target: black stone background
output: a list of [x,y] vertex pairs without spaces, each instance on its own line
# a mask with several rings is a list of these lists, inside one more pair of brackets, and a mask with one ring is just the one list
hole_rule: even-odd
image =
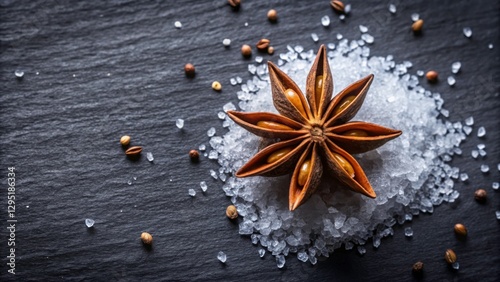
[[[0,135],[1,177],[0,281],[35,281],[80,280],[95,281],[205,281],[414,281],[411,265],[420,259],[425,265],[423,281],[500,281],[500,225],[494,214],[500,207],[499,195],[490,186],[500,178],[496,166],[500,159],[499,92],[499,33],[500,3],[496,1],[392,1],[399,9],[394,16],[388,12],[389,1],[351,1],[352,13],[341,23],[326,1],[244,1],[240,11],[234,11],[223,1],[17,1],[1,0],[0,5]],[[264,59],[276,61],[287,45],[301,45],[316,52],[321,43],[336,42],[335,35],[339,32],[349,39],[360,39],[359,24],[366,25],[376,41],[371,47],[371,55],[382,56],[393,54],[396,62],[411,61],[414,65],[411,71],[436,69],[441,76],[436,86],[420,80],[425,88],[441,93],[452,122],[475,116],[474,132],[462,145],[463,155],[454,157],[452,164],[470,175],[469,182],[456,181],[455,186],[461,194],[457,202],[436,207],[433,214],[422,214],[401,226],[395,226],[395,235],[384,239],[377,250],[368,243],[365,256],[353,251],[338,250],[315,265],[299,262],[293,254],[288,257],[284,269],[278,269],[270,253],[261,259],[249,238],[238,235],[238,226],[225,218],[224,209],[230,202],[221,189],[222,183],[211,179],[208,169],[218,169],[217,163],[203,157],[198,165],[190,163],[187,152],[201,144],[208,144],[207,129],[214,126],[219,134],[225,133],[217,114],[226,102],[237,103],[237,87],[229,85],[230,77],[252,78],[246,66],[254,60],[242,59],[239,49],[244,42],[253,45],[261,38],[269,38],[276,50],[275,56],[263,55]],[[7,169],[15,165],[16,192],[16,275],[7,274]],[[127,160],[118,141],[123,134],[132,135],[132,142],[155,154],[154,164],[149,163],[144,155],[137,163]],[[410,31],[411,15],[418,12],[425,21],[423,34],[415,37]],[[443,260],[446,248],[453,248],[458,256],[461,270],[453,271]],[[452,62],[462,61],[462,69],[453,88],[446,84]],[[453,232],[453,224],[463,222],[470,229],[467,241],[458,241]],[[480,143],[486,144],[487,158],[473,160],[469,152]],[[139,240],[140,233],[146,230],[154,236],[154,247],[148,251]],[[490,193],[486,204],[478,204],[472,197],[476,188],[484,188]],[[196,65],[197,75],[193,80],[185,77],[183,67],[188,61]],[[266,14],[271,7],[278,11],[279,20],[275,25],[267,21]],[[215,79],[223,84],[223,91],[217,94],[210,87]],[[321,27],[320,20],[326,14],[333,20],[329,28]],[[229,258],[224,266],[215,257],[221,249]],[[208,180],[209,190],[203,195],[198,186],[201,180]],[[174,127],[177,117],[187,120],[183,131]],[[410,226],[415,231],[412,239],[405,238],[403,228]],[[480,124],[488,130],[485,138],[475,137]],[[468,26],[474,31],[471,39],[465,38],[461,29]],[[95,218],[95,228],[88,230],[84,218]],[[483,162],[491,166],[488,174],[481,173],[479,167]],[[18,68],[26,73],[20,81],[13,75]],[[233,41],[227,50],[221,43],[225,37]],[[199,191],[194,199],[187,194],[189,187]],[[321,41],[315,44],[309,35],[314,31]],[[176,20],[183,22],[182,30],[173,27]]]

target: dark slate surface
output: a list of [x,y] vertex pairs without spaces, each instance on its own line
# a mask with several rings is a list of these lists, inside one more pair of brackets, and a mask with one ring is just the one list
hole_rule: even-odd
[[[0,146],[1,181],[0,281],[68,280],[111,281],[166,280],[315,281],[414,281],[410,265],[421,259],[425,264],[424,281],[498,281],[500,274],[500,225],[494,214],[500,207],[499,194],[491,189],[491,183],[500,179],[496,166],[500,159],[499,93],[499,1],[393,1],[399,10],[395,16],[388,12],[389,1],[352,1],[352,14],[341,24],[329,6],[329,1],[245,1],[239,11],[232,11],[225,1],[151,1],[143,3],[132,1],[4,1],[0,3]],[[216,114],[227,101],[237,102],[236,89],[229,84],[229,78],[238,75],[248,80],[247,63],[241,56],[238,48],[245,43],[254,44],[262,37],[270,38],[277,54],[285,52],[287,43],[317,50],[319,44],[310,39],[311,32],[317,32],[323,43],[333,42],[336,34],[341,33],[348,39],[360,38],[358,24],[367,25],[377,41],[370,47],[373,55],[393,54],[397,63],[407,59],[415,64],[411,71],[434,69],[441,73],[441,81],[434,86],[422,81],[425,88],[442,93],[452,121],[462,121],[472,114],[476,122],[474,134],[462,144],[463,156],[454,157],[453,164],[469,174],[471,180],[454,184],[461,195],[456,203],[439,205],[433,214],[420,215],[410,223],[395,227],[395,236],[384,239],[378,250],[368,246],[366,255],[361,256],[354,251],[339,250],[313,267],[290,256],[284,269],[277,268],[273,257],[268,254],[261,260],[248,237],[240,237],[237,226],[226,219],[224,211],[229,202],[221,189],[221,183],[212,181],[207,171],[218,168],[216,163],[204,159],[198,164],[191,164],[187,157],[188,150],[208,141],[205,130],[214,125],[219,133],[224,133]],[[16,275],[7,274],[7,169],[15,165],[16,191]],[[134,143],[155,154],[154,164],[149,163],[144,156],[137,162],[127,160],[117,140],[124,134],[132,135]],[[444,263],[443,254],[447,248],[455,249],[462,268],[454,272]],[[462,61],[462,70],[453,89],[445,83],[452,61]],[[417,37],[410,32],[411,16],[415,11],[425,19],[424,33]],[[467,241],[458,241],[451,230],[455,222],[462,222],[470,229]],[[154,234],[154,247],[149,251],[142,246],[138,237],[144,229]],[[482,206],[473,200],[473,191],[481,186],[489,192],[488,202]],[[470,152],[479,143],[485,143],[488,156],[480,160],[471,159]],[[209,191],[192,198],[187,195],[188,188],[198,188],[201,180],[208,180]],[[195,64],[198,73],[194,79],[186,79],[182,68],[187,61]],[[278,9],[279,23],[270,24],[265,15],[269,8]],[[224,90],[216,94],[210,87],[212,80],[221,80]],[[227,252],[228,260],[225,266],[215,258],[219,250]],[[475,136],[479,124],[487,128],[487,137],[479,139]],[[320,18],[325,15],[333,18],[330,28],[321,27]],[[86,217],[96,219],[95,229],[88,230],[83,222]],[[179,131],[175,126],[176,117],[186,119],[185,130]],[[461,32],[466,25],[473,29],[473,37],[467,40]],[[403,228],[411,225],[415,234],[412,239],[405,238]],[[20,81],[13,76],[16,69],[24,70],[26,76]],[[490,173],[482,174],[478,167],[483,163],[490,165]],[[224,38],[232,39],[232,46],[226,50],[221,43]],[[176,19],[183,23],[183,29],[174,29]],[[264,55],[265,59],[277,60],[278,56]]]

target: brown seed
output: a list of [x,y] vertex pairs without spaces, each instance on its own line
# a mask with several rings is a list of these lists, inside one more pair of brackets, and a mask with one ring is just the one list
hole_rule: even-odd
[[128,146],[130,143],[131,137],[127,135],[123,136],[120,139],[120,144],[123,146]]
[[433,83],[437,81],[438,79],[438,73],[436,71],[432,70],[426,73],[426,77],[429,82]]
[[238,217],[238,213],[236,207],[233,205],[229,205],[226,210],[226,216],[231,219],[236,219]]
[[412,24],[412,29],[414,33],[418,33],[422,31],[422,29],[424,22],[422,19],[420,19],[416,21]]
[[451,249],[447,249],[445,253],[445,259],[448,264],[452,264],[456,262],[457,260],[457,258],[455,252]]
[[487,197],[487,192],[483,189],[478,189],[477,191],[476,189],[474,196],[476,201],[481,202],[485,202]]
[[199,160],[199,152],[196,150],[194,149],[189,151],[189,156],[191,160],[191,161],[196,162]]
[[424,266],[423,262],[419,261],[417,262],[413,265],[412,270],[415,275],[419,275],[423,272],[423,268]]
[[153,239],[152,235],[147,232],[143,232],[140,237],[143,243],[149,245],[152,243]]
[[135,157],[139,155],[142,151],[142,147],[140,146],[135,146],[128,148],[125,152],[125,154],[129,157]]
[[195,74],[195,68],[193,64],[189,63],[185,65],[184,68],[186,76],[191,77],[193,77]]
[[274,53],[274,47],[270,46],[269,45],[267,52],[268,50],[268,54],[271,55]]
[[267,48],[268,50],[270,44],[270,40],[268,39],[262,39],[256,44],[256,48],[260,51],[267,51]]
[[213,90],[218,91],[220,91],[222,88],[222,86],[220,82],[216,81],[215,80],[212,84],[212,86]]
[[251,56],[252,52],[252,50],[250,46],[246,44],[244,44],[243,46],[242,44],[241,52],[244,57],[248,57]]
[[277,20],[277,11],[273,9],[272,9],[270,10],[269,10],[267,14],[268,20],[272,22],[276,22]]
[[344,11],[345,7],[343,2],[341,1],[336,0],[332,0],[330,3],[331,7],[338,13],[344,13]]
[[457,223],[456,225],[455,223],[454,229],[455,233],[460,236],[464,236],[464,238],[467,234],[467,230],[465,226],[463,224]]
[[228,4],[232,7],[234,8],[238,8],[240,6],[241,2],[240,0],[228,0]]

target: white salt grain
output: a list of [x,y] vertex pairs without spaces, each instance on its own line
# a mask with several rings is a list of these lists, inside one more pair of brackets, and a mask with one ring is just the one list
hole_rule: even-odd
[[176,29],[177,28],[178,29],[182,28],[182,23],[179,21],[175,21],[174,25]]
[[220,262],[225,263],[227,260],[227,256],[223,251],[219,251],[217,257],[217,258]]
[[351,4],[347,4],[346,6],[345,4],[344,10],[345,14],[349,14],[351,11]]
[[192,197],[194,197],[196,195],[196,191],[193,189],[188,189],[188,194]]
[[182,129],[184,126],[184,120],[182,119],[178,119],[177,118],[176,123],[177,128]]
[[452,268],[456,270],[458,270],[460,266],[459,267],[459,262],[455,262],[452,264]]
[[322,26],[327,27],[330,25],[330,19],[328,15],[326,15],[321,18],[321,22]]
[[480,167],[481,172],[486,173],[490,172],[489,171],[489,166],[486,164],[482,164]]
[[411,227],[406,227],[404,230],[405,236],[408,237],[412,237],[413,235],[413,231]]
[[18,78],[23,78],[24,74],[24,72],[20,70],[16,70],[14,73],[17,79]]
[[279,268],[283,268],[285,264],[286,261],[284,256],[282,255],[277,255],[276,258],[277,267]]
[[500,171],[500,163],[498,163],[497,166],[497,170]]
[[339,19],[342,21],[346,20],[345,19],[345,15],[344,14],[340,14],[342,15],[339,15]]
[[211,174],[212,178],[217,179],[217,173],[213,170],[211,168],[210,172],[210,176]]
[[93,219],[87,218],[86,220],[85,218],[85,223],[88,228],[90,228],[94,226],[95,221]]
[[395,14],[397,10],[396,6],[394,4],[390,4],[389,7],[389,9],[390,13]]
[[496,211],[495,214],[497,219],[500,220],[500,211]]
[[448,76],[447,81],[447,82],[450,86],[454,86],[456,82],[455,78],[451,76]]
[[465,124],[469,126],[472,126],[474,123],[474,119],[472,116],[465,119]]
[[153,154],[151,152],[147,152],[146,155],[146,157],[149,162],[153,162],[154,160]]
[[492,187],[494,190],[498,190],[500,186],[500,183],[498,182],[494,182],[492,183]]
[[223,39],[222,43],[225,47],[229,47],[231,43],[231,40],[227,38]]
[[205,151],[206,149],[206,145],[202,144],[199,146],[199,150],[201,151]]
[[366,42],[366,43],[371,44],[374,42],[374,37],[369,34],[365,33],[360,37]]
[[414,21],[414,22],[420,19],[419,14],[417,13],[412,13],[411,16],[412,21]]
[[464,182],[468,180],[469,178],[467,173],[461,173],[460,176],[460,180]]
[[464,27],[463,29],[463,33],[465,37],[470,38],[472,35],[472,31],[470,27]]
[[206,192],[208,187],[205,181],[201,181],[200,184],[201,190],[204,192]]
[[314,42],[318,42],[319,40],[319,38],[317,34],[315,33],[311,33],[311,37]]
[[460,71],[461,65],[461,63],[459,62],[454,62],[451,67],[452,73],[456,74]]
[[478,130],[477,135],[479,137],[484,137],[486,135],[486,131],[484,127],[480,127]]
[[207,132],[208,137],[211,137],[215,135],[216,131],[217,130],[213,127],[211,127]]
[[478,150],[473,150],[471,151],[471,155],[475,160],[479,155],[479,154]]
[[259,251],[259,255],[262,259],[263,258],[266,252],[264,249],[259,249],[258,253]]
[[494,47],[494,45],[490,43],[489,45],[488,43],[488,48],[491,49],[495,48]]
[[363,25],[359,25],[359,29],[361,33],[365,33],[368,32],[368,27],[367,27]]

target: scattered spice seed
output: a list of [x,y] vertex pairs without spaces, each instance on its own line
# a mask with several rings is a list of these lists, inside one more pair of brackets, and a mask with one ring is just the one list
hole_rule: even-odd
[[193,64],[189,63],[185,65],[184,68],[186,76],[191,77],[193,77],[195,74],[195,68]]
[[244,44],[243,46],[242,44],[241,52],[244,57],[248,57],[251,56],[252,52],[252,50],[250,46],[246,44]]
[[142,151],[142,147],[140,146],[135,146],[128,148],[125,152],[125,154],[129,157],[137,157]]
[[143,243],[147,245],[151,245],[153,240],[153,239],[152,235],[147,232],[143,232],[140,237]]
[[478,189],[477,191],[476,189],[474,196],[476,201],[481,202],[485,202],[487,197],[487,192],[483,189]]
[[419,261],[417,262],[413,265],[412,270],[415,275],[420,275],[422,274],[424,265],[423,262]]
[[212,84],[212,89],[216,91],[220,91],[222,88],[222,86],[220,82],[216,81],[215,80]]
[[331,7],[338,13],[344,13],[345,9],[344,3],[341,1],[336,0],[332,0],[330,3]]
[[267,14],[268,20],[272,22],[276,22],[277,20],[277,11],[273,9],[272,9],[270,10],[269,10]]
[[274,54],[274,47],[270,46],[269,45],[267,52],[268,50],[268,54],[270,55]]
[[452,249],[447,249],[445,253],[445,259],[448,264],[452,264],[456,262],[457,261],[457,257],[455,253]]
[[236,207],[233,205],[229,205],[226,210],[226,216],[231,219],[236,219],[238,217],[238,213]]
[[123,146],[128,146],[130,143],[131,137],[127,135],[123,136],[120,139],[120,144]]
[[228,4],[233,8],[239,8],[239,7],[241,3],[241,1],[239,0],[228,0]]
[[432,70],[426,73],[426,77],[429,82],[434,83],[438,80],[438,73],[436,71]]
[[262,38],[264,39],[258,40],[260,41],[256,44],[256,48],[260,51],[267,51],[269,47],[270,43],[270,40],[268,39]]
[[463,224],[457,223],[456,225],[455,223],[454,229],[455,233],[460,236],[465,237],[467,234],[467,230],[465,226]]
[[192,162],[196,162],[199,161],[199,152],[196,150],[194,149],[189,151],[189,156]]
[[419,33],[423,30],[422,29],[424,22],[422,19],[420,19],[416,21],[412,24],[412,29],[414,33]]

